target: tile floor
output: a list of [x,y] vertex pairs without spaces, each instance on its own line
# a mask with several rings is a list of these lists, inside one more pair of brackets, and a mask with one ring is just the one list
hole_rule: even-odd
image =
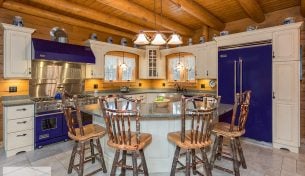
[[[305,176],[305,153],[297,154],[264,146],[261,146],[247,142],[242,143],[248,167],[246,170],[241,168],[241,176]],[[51,166],[52,176],[62,176],[67,175],[67,169],[73,143],[71,141],[67,142],[63,142],[47,146],[41,149],[7,158],[5,156],[2,148],[0,152],[0,166],[1,170],[0,175],[2,175],[2,169],[6,166],[14,166],[18,167],[25,166],[30,166],[34,167],[39,166]],[[86,164],[85,169],[86,173],[91,171],[97,167],[99,163],[97,161],[95,165],[90,163]],[[232,167],[231,162],[227,162],[225,159],[217,162],[218,165],[226,166],[230,168]],[[231,175],[215,169],[213,171],[213,176],[222,176]],[[154,174],[150,174],[150,176],[169,176],[169,173],[156,173]],[[106,176],[110,174],[97,173],[96,175]],[[72,172],[71,176],[75,176],[76,172]],[[176,175],[185,175],[181,172]]]

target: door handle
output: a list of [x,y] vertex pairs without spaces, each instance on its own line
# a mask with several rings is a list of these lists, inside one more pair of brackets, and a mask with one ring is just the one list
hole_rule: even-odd
[[17,122],[17,124],[23,124],[27,123],[27,121],[23,121],[21,122]]
[[236,85],[237,73],[237,69],[236,71],[237,67],[236,69],[237,63],[236,59],[235,61],[234,59],[234,93],[233,97],[237,96],[236,95]]
[[275,98],[275,93],[273,92],[272,94],[272,98],[275,99],[276,97]]
[[25,108],[21,108],[23,109],[16,109],[16,111],[26,111],[28,109]]
[[243,69],[243,61],[241,57],[239,59],[240,72],[239,77],[240,75],[240,96],[242,93],[243,79],[243,71],[242,73]]
[[17,137],[23,137],[27,135],[28,134],[24,134],[20,135],[15,136]]

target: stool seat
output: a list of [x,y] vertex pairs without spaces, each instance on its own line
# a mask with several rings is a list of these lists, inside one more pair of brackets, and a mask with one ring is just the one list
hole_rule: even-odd
[[216,123],[212,131],[213,133],[217,133],[219,135],[226,137],[239,137],[243,135],[244,133],[245,135],[245,129],[244,129],[240,131],[238,130],[238,126],[234,126],[232,131],[230,131],[230,128],[231,124],[223,122],[218,122],[220,123]]
[[76,141],[83,141],[98,137],[98,138],[103,137],[106,133],[106,129],[103,127],[99,125],[93,124],[89,124],[84,126],[83,125],[84,134],[86,134],[82,136],[80,132],[80,128],[75,128],[75,131],[76,135],[75,135],[70,132],[68,132],[68,136],[72,139]]
[[[122,142],[122,144],[118,144],[112,141],[113,140],[108,140],[107,144],[111,147],[122,150],[126,150],[131,151],[139,150],[144,148],[151,143],[152,139],[152,135],[148,133],[141,133],[139,137],[139,142],[138,144],[136,138],[136,134],[137,133],[133,132],[131,134],[131,141],[130,145],[126,137],[125,142]],[[125,132],[126,135],[129,133]]]
[[[210,139],[205,141],[195,143],[195,141],[191,142],[191,130],[186,130],[185,133],[185,141],[183,142],[181,142],[181,135],[182,135],[181,131],[172,132],[168,133],[167,137],[169,141],[173,142],[174,143],[181,148],[186,149],[191,149],[202,148],[211,145],[211,143],[212,143]],[[192,133],[194,134],[197,132],[195,131]],[[199,132],[198,133],[199,135]]]

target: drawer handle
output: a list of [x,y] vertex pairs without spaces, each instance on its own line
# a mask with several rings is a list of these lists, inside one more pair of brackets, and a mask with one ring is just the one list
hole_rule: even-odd
[[15,136],[17,137],[23,137],[27,135],[28,134],[24,134],[20,135]]
[[27,121],[23,121],[21,122],[17,122],[17,124],[23,124],[27,123]]
[[23,109],[16,109],[16,111],[26,111],[28,109],[25,108],[21,108]]

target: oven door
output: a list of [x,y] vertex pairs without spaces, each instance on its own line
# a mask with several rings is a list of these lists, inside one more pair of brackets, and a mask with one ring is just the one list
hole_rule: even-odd
[[63,135],[63,113],[61,112],[53,112],[51,113],[35,115],[35,142],[39,142],[47,140],[58,137]]

